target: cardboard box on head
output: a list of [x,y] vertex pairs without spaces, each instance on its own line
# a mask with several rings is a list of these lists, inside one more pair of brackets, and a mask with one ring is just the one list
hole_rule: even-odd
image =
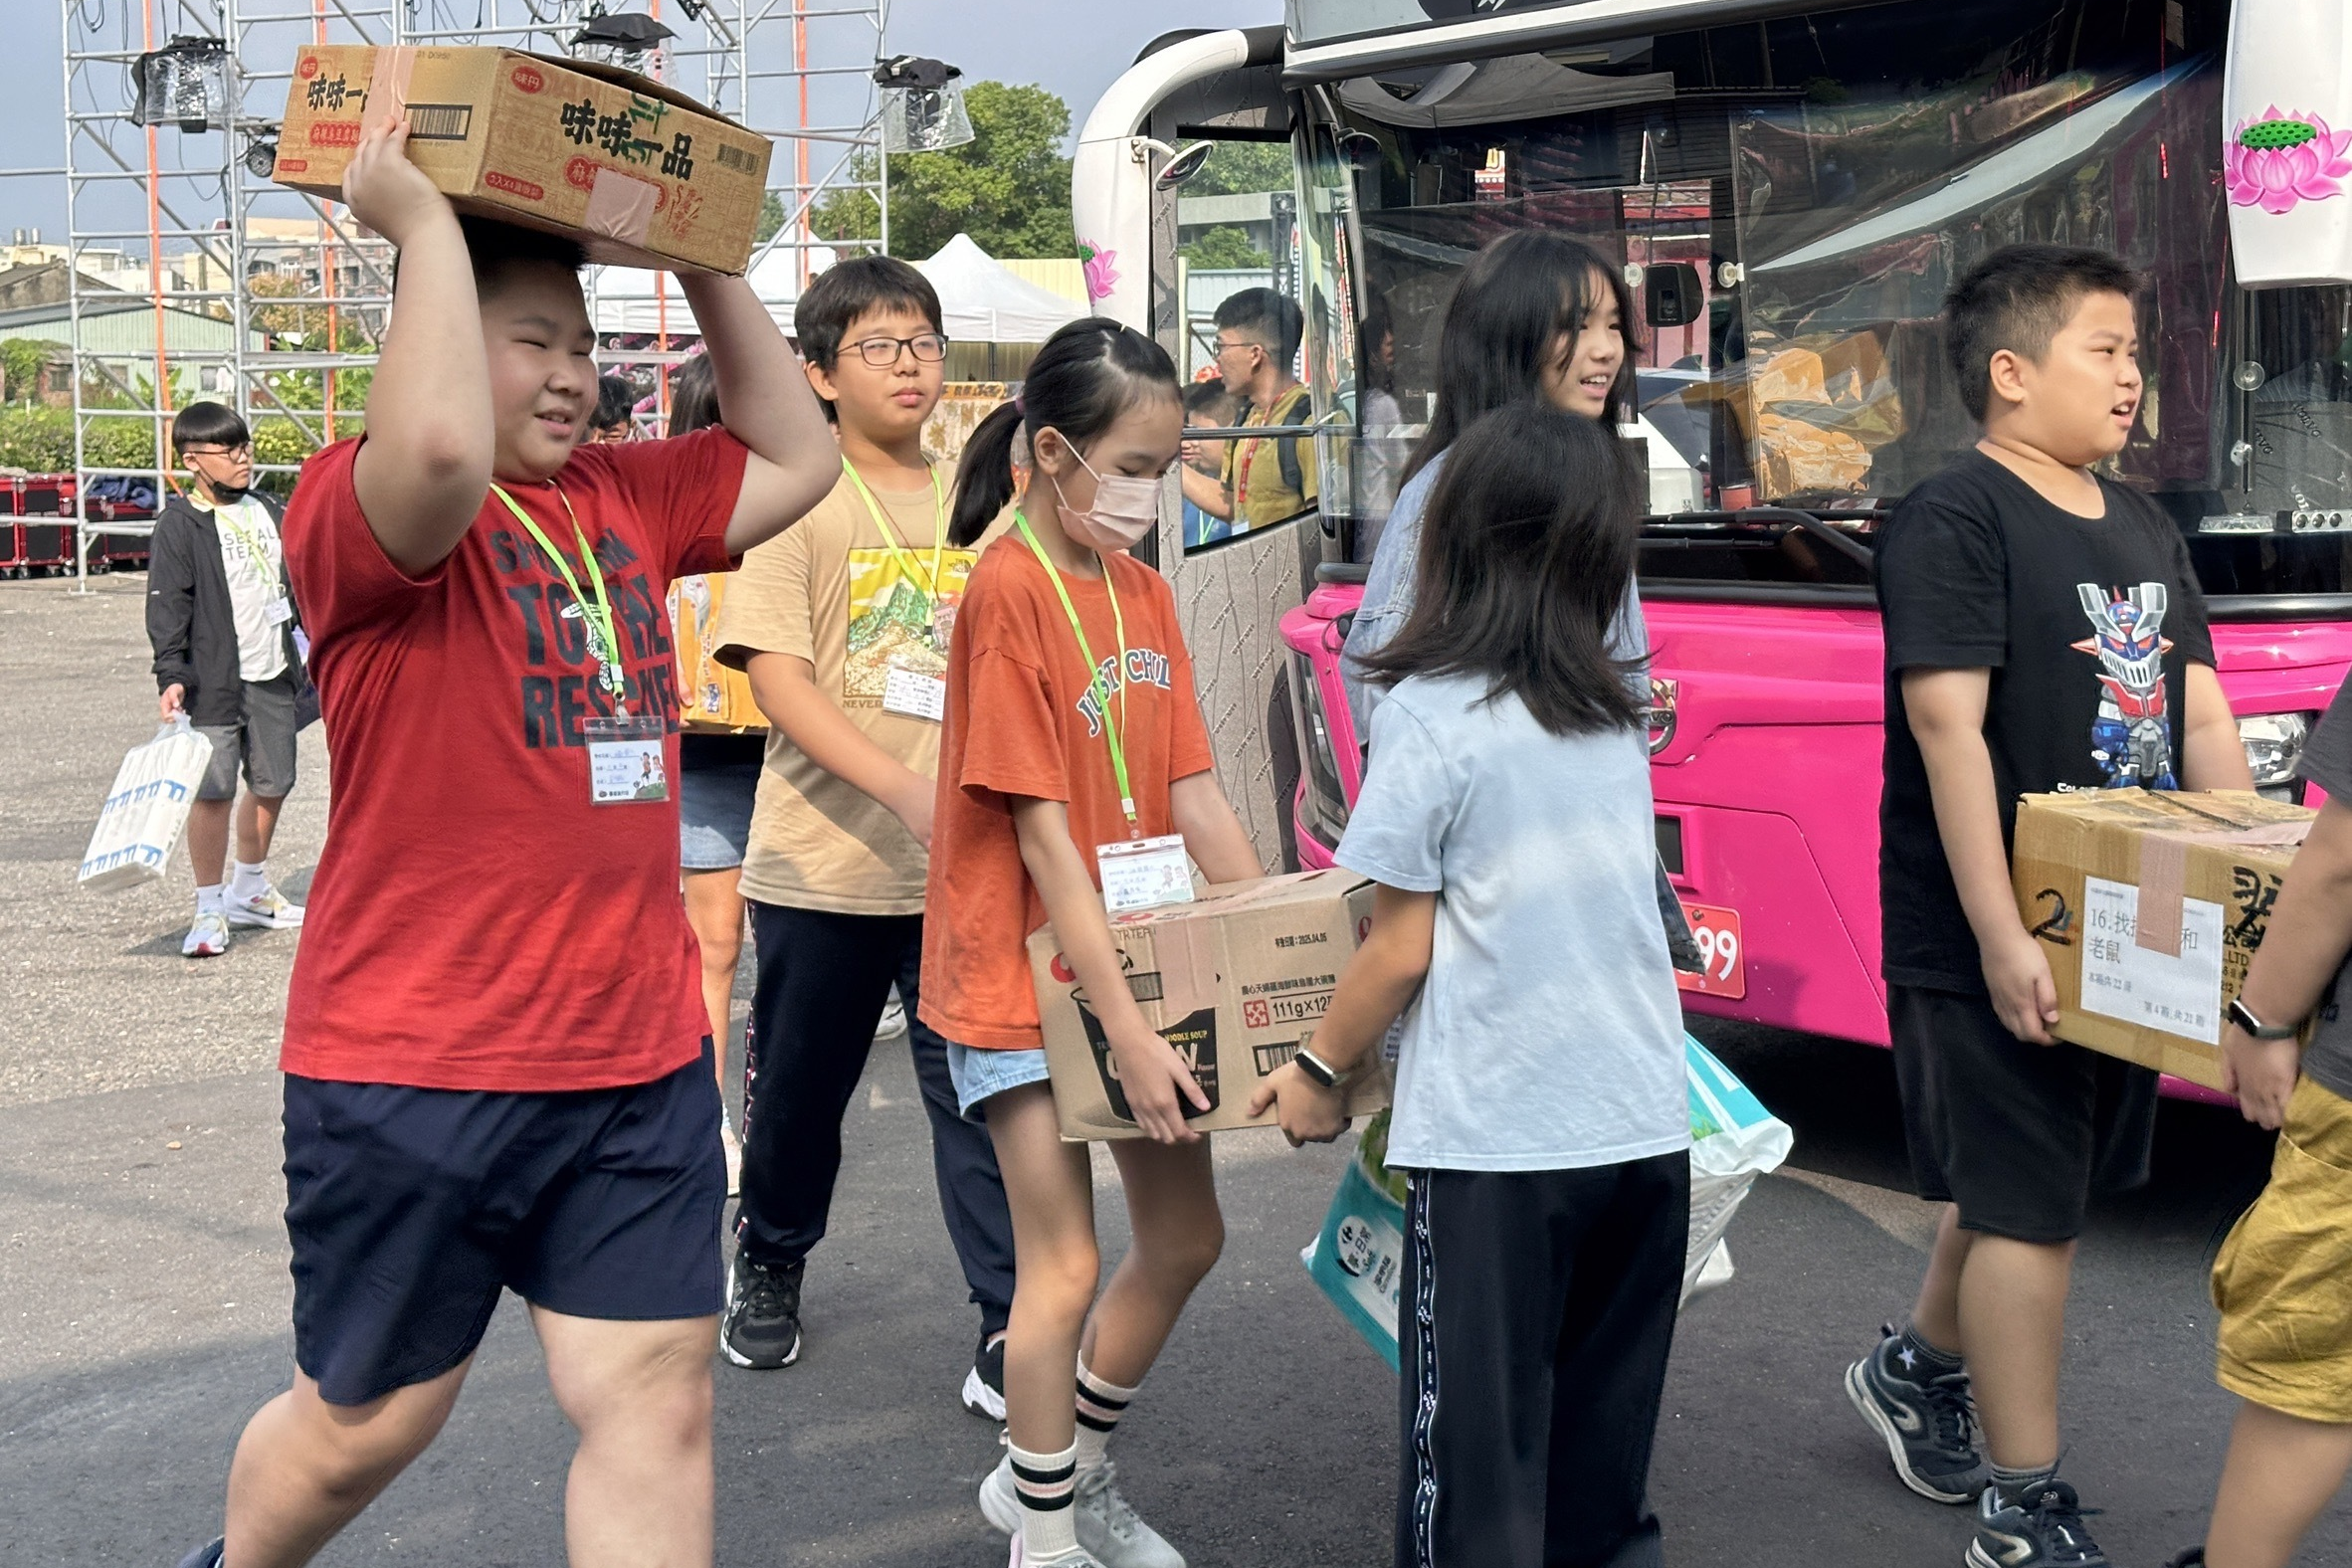
[[616,68],[490,47],[441,48],[310,45],[298,49],[273,175],[278,182],[315,196],[339,200],[344,173],[365,126],[397,114],[409,123],[408,156],[461,211],[579,238],[595,262],[647,268],[686,268],[740,275],[750,258],[771,150],[768,140],[656,82]]
[[2058,1037],[2215,1088],[2224,1087],[2220,1047],[2226,1004],[2237,995],[2263,935],[2286,871],[2315,814],[2311,810],[2243,792],[2154,792],[2128,789],[2026,795],[2017,818],[2012,879],[2021,917],[2050,961],[2060,1011]]
[[[1185,1057],[1211,1107],[1187,1118],[1201,1132],[1275,1125],[1274,1113],[1251,1119],[1246,1107],[1259,1082],[1310,1042],[1347,960],[1370,925],[1373,883],[1345,871],[1322,871],[1213,886],[1196,900],[1112,915],[1109,926],[1132,992],[1148,1023]],[[1029,949],[1062,1135],[1073,1142],[1142,1137],[1128,1104],[1106,1039],[1049,925],[1031,935]],[[1376,1064],[1347,1084],[1349,1115],[1367,1115],[1389,1101],[1388,1074]]]

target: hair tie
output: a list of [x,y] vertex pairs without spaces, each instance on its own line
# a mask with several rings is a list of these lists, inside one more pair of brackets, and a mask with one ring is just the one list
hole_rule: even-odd
[[1018,414],[1026,418],[1025,394],[1015,394],[1012,400],[1012,405]]

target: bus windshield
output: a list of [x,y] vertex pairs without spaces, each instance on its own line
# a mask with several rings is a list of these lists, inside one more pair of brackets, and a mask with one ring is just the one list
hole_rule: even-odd
[[[2229,280],[2218,22],[2159,26],[2114,0],[1980,0],[1956,29],[1949,0],[1903,0],[1550,52],[1416,67],[1309,87],[1296,141],[1299,281],[1326,523],[1357,559],[1369,558],[1411,448],[1429,424],[1444,307],[1469,257],[1504,231],[1533,226],[1578,235],[1627,268],[1640,306],[1638,423],[1656,518],[1773,506],[1852,514],[1851,534],[1976,438],[1945,362],[1937,314],[1950,284],[1991,249],[2025,240],[2100,247],[2145,271],[2140,349],[2148,386],[2139,427],[2110,474],[2151,493],[2180,523],[2215,595],[2343,594],[2352,523],[2352,289],[2240,292]],[[1645,572],[1700,571],[1743,552],[1680,546],[1645,551]]]

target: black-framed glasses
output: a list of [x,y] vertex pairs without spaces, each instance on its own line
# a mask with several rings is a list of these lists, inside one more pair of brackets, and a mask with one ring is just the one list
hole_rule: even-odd
[[853,345],[866,365],[876,368],[886,368],[895,364],[903,352],[910,352],[917,361],[927,363],[943,362],[950,340],[942,333],[926,333],[908,338],[880,336],[863,339]]
[[251,457],[254,450],[252,442],[248,441],[237,445],[225,447],[220,446],[191,447],[182,449],[182,457],[194,456]]

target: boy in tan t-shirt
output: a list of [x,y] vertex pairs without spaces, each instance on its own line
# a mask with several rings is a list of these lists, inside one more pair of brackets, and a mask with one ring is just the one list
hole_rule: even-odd
[[902,998],[931,1131],[943,1213],[981,1320],[980,1345],[962,1397],[975,1413],[1002,1420],[1002,1343],[1014,1285],[1011,1223],[988,1132],[960,1116],[941,1039],[915,1019],[927,860],[950,629],[978,548],[945,544],[952,471],[923,454],[921,427],[940,396],[945,348],[936,294],[917,271],[893,259],[862,256],[822,273],[800,299],[794,322],[813,384],[835,414],[845,467],[840,485],[793,532],[749,556],[731,582],[715,637],[720,662],[744,670],[772,726],[742,873],[759,961],[747,1056],[741,1208],[721,1344],[737,1366],[788,1366],[800,1355],[799,1295],[807,1255],[822,1237],[841,1158],[840,1127],[893,982]]

